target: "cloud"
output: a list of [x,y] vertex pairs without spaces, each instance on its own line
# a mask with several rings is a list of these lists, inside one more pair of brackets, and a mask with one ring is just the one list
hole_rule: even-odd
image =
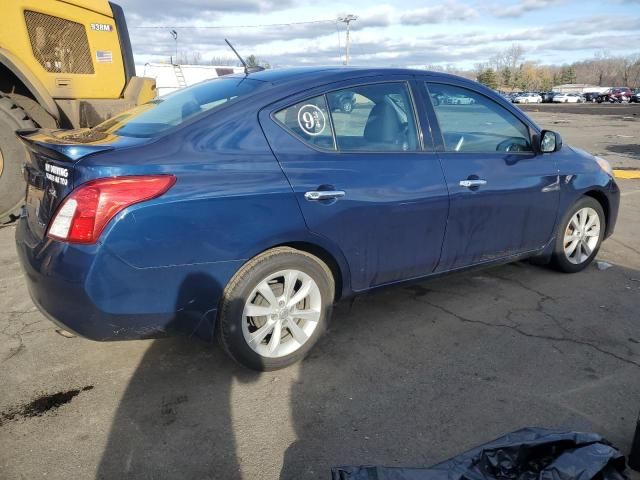
[[359,29],[375,27],[385,27],[390,25],[394,22],[395,10],[394,8],[388,5],[381,5],[370,8],[367,12],[360,15],[357,21],[352,25]]
[[508,5],[501,4],[491,7],[490,10],[496,17],[519,17],[529,12],[543,9],[563,3],[566,0],[521,0],[516,3]]
[[468,5],[459,3],[455,1],[450,1],[436,6],[420,8],[408,11],[400,15],[400,23],[404,25],[417,25],[432,24],[455,21],[464,21],[478,16],[478,12],[472,7]]
[[583,50],[592,51],[601,49],[605,46],[611,49],[623,49],[628,48],[629,44],[633,44],[637,45],[640,41],[640,34],[620,35],[599,35],[577,41],[573,40],[559,39],[546,42],[540,44],[535,47],[535,51],[574,51]]
[[117,2],[123,7],[127,17],[135,18],[136,22],[147,22],[161,20],[183,20],[188,19],[209,20],[214,19],[225,13],[256,13],[280,10],[293,6],[293,0],[168,0],[121,0]]
[[[393,66],[450,63],[469,67],[478,62],[486,61],[495,53],[514,43],[522,44],[528,58],[544,63],[553,61],[570,62],[605,47],[617,49],[620,55],[637,50],[640,18],[636,16],[609,16],[596,18],[586,15],[573,16],[570,22],[556,17],[542,23],[528,24],[520,21],[493,27],[490,8],[484,7],[482,11],[467,2],[475,0],[450,0],[436,6],[404,10],[388,4],[377,4],[356,12],[360,18],[352,24],[352,63],[362,65]],[[256,15],[243,15],[244,9],[249,13],[268,7],[270,0],[223,0],[219,1],[189,0],[180,4],[181,15],[190,10],[199,12],[188,18],[170,17],[145,21],[137,19],[145,10],[143,0],[125,0],[139,8],[134,21],[128,21],[136,60],[140,63],[151,61],[167,61],[175,52],[175,44],[167,26],[175,26],[178,32],[178,48],[180,52],[198,52],[205,64],[215,57],[234,58],[223,40],[228,37],[243,55],[254,54],[273,65],[286,66],[303,65],[341,64],[344,53],[344,24],[336,21],[243,28],[232,25],[256,24]],[[265,23],[307,20],[309,13],[296,7],[265,17]],[[550,5],[561,0],[521,1],[502,8],[501,12],[512,8],[512,14]],[[316,14],[316,18],[337,18],[340,13],[325,9],[325,14]],[[224,28],[185,28],[184,25],[216,25]],[[157,29],[136,28],[145,25],[165,25]],[[238,13],[226,14],[225,8],[236,9]],[[203,12],[218,19],[211,23]],[[459,22],[478,17],[478,22]],[[170,0],[157,0],[163,5],[168,5]],[[429,29],[419,27],[426,24],[434,24]],[[135,15],[127,8],[127,16]],[[453,27],[444,24],[457,22]],[[287,0],[289,5],[298,0]]]

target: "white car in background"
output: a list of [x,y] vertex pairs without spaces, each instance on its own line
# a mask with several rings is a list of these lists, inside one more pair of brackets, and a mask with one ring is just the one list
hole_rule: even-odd
[[473,98],[462,95],[455,95],[451,96],[447,96],[445,101],[447,104],[456,105],[468,105],[473,104],[476,102]]
[[579,94],[575,93],[559,93],[554,96],[552,102],[555,103],[582,103],[585,101],[583,96]]
[[531,92],[526,92],[517,96],[513,99],[513,103],[542,103],[542,98],[539,94]]

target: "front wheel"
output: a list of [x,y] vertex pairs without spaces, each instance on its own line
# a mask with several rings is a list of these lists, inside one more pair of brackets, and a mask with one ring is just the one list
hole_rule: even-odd
[[581,271],[591,263],[597,254],[604,236],[605,228],[605,218],[603,209],[598,201],[590,197],[583,197],[567,211],[559,226],[554,251],[552,264],[556,269],[568,273],[573,273]]
[[239,363],[254,370],[265,371],[283,368],[304,358],[323,333],[331,313],[334,296],[334,280],[331,272],[325,263],[311,254],[287,247],[279,247],[260,254],[242,267],[225,288],[217,326],[218,339],[229,356]]

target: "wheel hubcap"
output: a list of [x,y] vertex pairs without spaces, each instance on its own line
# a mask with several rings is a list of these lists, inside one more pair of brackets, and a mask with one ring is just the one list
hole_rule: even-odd
[[598,213],[593,209],[588,207],[579,210],[574,214],[565,230],[563,246],[566,257],[572,264],[580,264],[586,261],[590,257],[597,246],[599,241],[600,231],[600,219]]
[[274,273],[260,281],[249,296],[243,309],[242,327],[245,340],[253,351],[264,357],[276,358],[291,354],[303,346],[311,336],[317,327],[320,318],[322,303],[320,291],[315,281],[308,275],[302,271],[290,269]]

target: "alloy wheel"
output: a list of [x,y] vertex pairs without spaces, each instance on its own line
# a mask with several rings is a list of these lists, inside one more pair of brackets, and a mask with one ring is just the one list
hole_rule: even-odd
[[598,213],[592,208],[586,207],[577,211],[572,217],[565,230],[563,246],[566,258],[570,262],[577,265],[586,261],[597,247],[600,235],[600,219]]
[[250,348],[263,357],[276,358],[290,355],[302,347],[310,338],[318,325],[322,309],[322,300],[319,287],[310,275],[298,270],[288,269],[271,274],[258,283],[249,296],[244,307],[242,319],[242,326],[244,338]]

